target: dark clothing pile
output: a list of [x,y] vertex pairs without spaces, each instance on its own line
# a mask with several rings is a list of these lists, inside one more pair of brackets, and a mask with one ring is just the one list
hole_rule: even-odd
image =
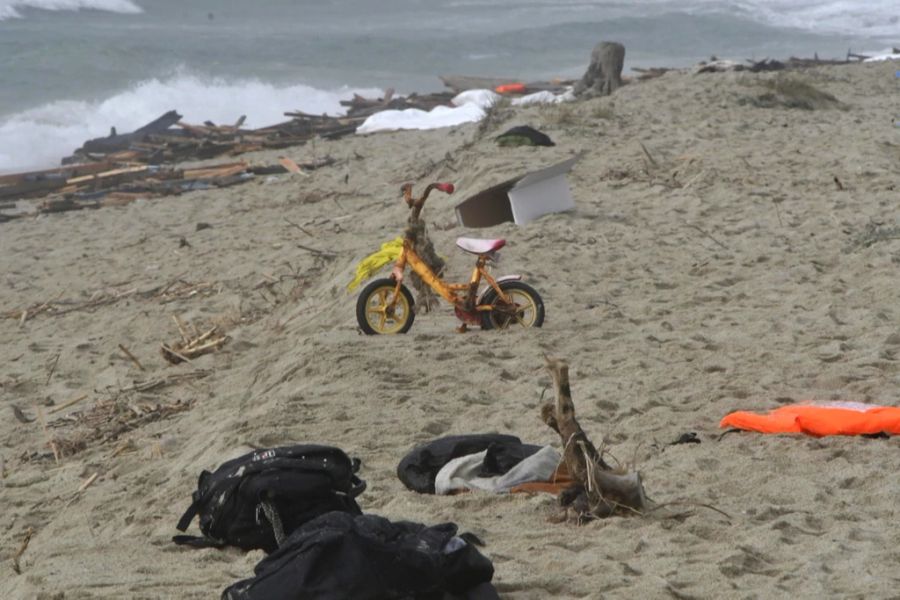
[[416,447],[402,459],[397,469],[398,476],[407,488],[420,493],[434,494],[437,474],[450,461],[461,457],[486,451],[484,461],[478,476],[489,477],[504,474],[523,460],[539,451],[541,446],[525,444],[516,436],[493,433],[450,436],[440,438]]

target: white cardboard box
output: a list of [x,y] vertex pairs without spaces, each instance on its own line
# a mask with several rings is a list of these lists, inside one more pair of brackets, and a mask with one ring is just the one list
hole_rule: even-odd
[[523,225],[549,213],[559,212],[575,209],[575,204],[565,176],[580,158],[580,155],[557,164],[537,171],[533,171],[482,191],[470,197],[456,205],[457,220],[461,225],[474,228],[491,226],[510,221]]

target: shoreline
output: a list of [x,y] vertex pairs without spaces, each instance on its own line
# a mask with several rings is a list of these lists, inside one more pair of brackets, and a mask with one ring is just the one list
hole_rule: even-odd
[[[141,79],[105,96],[102,103],[98,100],[60,100],[36,105],[24,110],[14,111],[0,118],[0,127],[6,126],[7,144],[31,149],[32,154],[45,155],[45,160],[3,166],[3,149],[0,149],[0,175],[33,170],[54,168],[52,162],[61,158],[87,139],[104,135],[112,126],[121,131],[133,130],[157,115],[171,109],[187,111],[189,122],[201,123],[209,119],[221,123],[232,122],[241,114],[247,114],[253,127],[280,122],[282,112],[300,109],[317,114],[338,106],[337,97],[355,92],[374,92],[374,87],[328,86],[321,89],[304,84],[273,83],[253,78],[228,78],[196,76],[188,72],[177,72],[170,77]],[[689,62],[687,58],[675,63],[664,57],[650,58],[640,53],[626,53],[625,76],[637,76],[635,69],[690,69],[709,59],[708,55]],[[173,99],[156,107],[156,112],[147,112],[129,122],[122,116],[130,114],[130,104],[155,106],[153,98],[158,95]],[[557,70],[553,76],[580,78],[589,57],[590,49],[586,48],[578,66]],[[442,92],[439,74],[434,74],[432,85],[409,91],[406,95]],[[47,148],[32,149],[36,139],[52,140],[59,148],[50,161]],[[196,112],[196,94],[204,94],[203,101],[210,108]],[[223,106],[220,98],[234,96],[238,106]],[[396,81],[383,81],[382,90],[398,86]],[[267,106],[266,110],[253,110],[248,107],[262,103]],[[834,59],[850,58],[850,49]],[[733,60],[743,63],[751,58],[735,56]],[[284,105],[281,110],[272,111],[268,106]],[[765,57],[753,57],[757,60],[770,60]],[[73,120],[73,112],[78,115],[80,120]],[[101,113],[104,105],[108,114]],[[831,60],[822,55],[822,61]]]

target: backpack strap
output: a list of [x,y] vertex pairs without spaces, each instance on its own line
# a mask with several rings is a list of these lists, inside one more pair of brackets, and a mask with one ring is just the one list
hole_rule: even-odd
[[[276,542],[279,547],[281,547],[286,537],[281,519],[274,504],[263,498],[258,506],[258,511],[261,510],[269,524],[271,525]],[[257,520],[259,523],[259,517],[257,512]]]
[[[181,517],[176,526],[178,530],[183,532],[187,529],[191,522],[198,513],[201,503],[200,499],[195,499],[192,503]],[[178,537],[191,537],[189,536],[175,536]]]
[[367,487],[366,481],[361,479],[354,474],[351,478],[351,485],[349,490],[347,494],[350,498],[355,498],[361,494]]
[[172,538],[173,542],[178,545],[184,545],[196,548],[215,548],[220,549],[226,546],[226,544],[208,538],[188,535],[177,535]]
[[207,489],[208,480],[211,476],[210,471],[202,470],[198,479],[198,489],[192,493],[192,503],[181,517],[176,526],[179,531],[186,531],[192,520],[199,512],[200,507],[204,501],[204,493]]

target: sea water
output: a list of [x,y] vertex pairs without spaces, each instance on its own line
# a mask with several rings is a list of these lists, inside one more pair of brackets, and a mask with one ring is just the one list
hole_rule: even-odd
[[714,55],[735,60],[812,56],[845,58],[848,49],[858,53],[900,44],[900,3],[895,0],[616,0],[193,0],[0,0],[0,173],[54,165],[87,139],[107,134],[113,125],[120,133],[132,130],[173,108],[189,122],[232,123],[245,114],[248,128],[284,121],[284,111],[338,114],[341,101],[356,92],[371,96],[390,86],[401,92],[440,90],[442,74],[514,76],[525,80],[581,76],[596,41],[617,40],[626,46],[626,68],[653,66],[686,66]]

